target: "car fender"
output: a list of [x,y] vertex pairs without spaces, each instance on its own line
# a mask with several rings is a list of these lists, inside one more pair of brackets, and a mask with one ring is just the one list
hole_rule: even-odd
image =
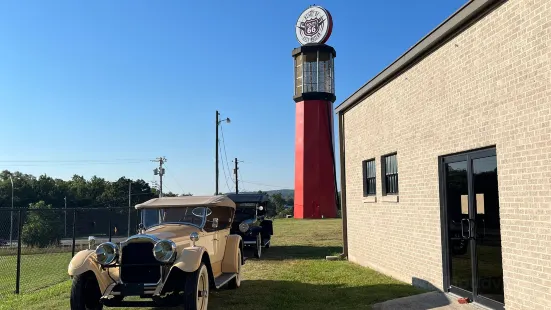
[[101,265],[95,261],[96,255],[94,250],[84,250],[75,254],[75,255],[71,260],[68,267],[68,273],[71,277],[79,275],[89,271],[93,272],[98,282],[101,291],[103,291],[112,283],[114,278],[116,280],[119,276],[117,267],[108,271],[102,269]]
[[250,228],[251,232],[255,235],[262,232],[263,230],[261,226],[255,226]]
[[184,248],[180,256],[176,260],[173,265],[173,268],[177,268],[185,272],[192,272],[196,271],[199,267],[201,263],[203,255],[206,251],[205,247],[199,246],[189,247]]
[[236,234],[232,234],[227,236],[226,244],[223,261],[222,262],[222,273],[234,273],[238,272],[240,263],[243,264],[243,252],[242,255],[242,261],[238,263],[238,251],[243,249],[243,245],[241,236]]
[[264,234],[269,235],[273,235],[273,221],[269,219],[264,219],[261,223],[260,225],[262,226],[264,233]]

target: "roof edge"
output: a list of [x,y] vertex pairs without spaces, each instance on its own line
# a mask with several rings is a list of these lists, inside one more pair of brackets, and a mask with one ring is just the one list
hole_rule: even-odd
[[439,48],[450,39],[459,34],[495,8],[508,0],[470,0],[410,48],[393,62],[351,95],[335,108],[335,113],[343,113],[352,108],[375,91],[395,78],[403,72]]

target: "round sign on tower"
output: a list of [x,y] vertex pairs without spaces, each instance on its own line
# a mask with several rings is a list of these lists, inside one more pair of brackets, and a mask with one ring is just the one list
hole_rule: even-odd
[[311,6],[302,12],[297,21],[296,26],[296,36],[298,41],[301,45],[314,44],[322,44],[328,41],[331,34],[333,26],[333,23],[331,15],[327,10],[319,6]]

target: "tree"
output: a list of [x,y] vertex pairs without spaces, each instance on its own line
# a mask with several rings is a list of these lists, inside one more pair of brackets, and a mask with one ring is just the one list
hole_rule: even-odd
[[273,207],[275,214],[273,215],[281,215],[287,211],[285,207],[287,204],[287,200],[283,198],[282,194],[280,193],[277,193],[270,195],[270,200]]
[[[95,176],[87,180],[82,176],[74,175],[68,180],[57,179],[43,174],[37,178],[32,175],[26,174],[16,171],[12,172],[5,170],[0,172],[0,227],[10,227],[10,213],[1,209],[11,208],[11,184],[9,176],[12,176],[14,184],[14,208],[23,208],[41,201],[46,205],[50,205],[52,211],[31,211],[23,213],[23,219],[31,218],[27,222],[34,225],[33,229],[41,228],[46,221],[39,221],[34,214],[53,214],[61,221],[60,230],[65,235],[65,218],[63,209],[66,201],[68,208],[87,208],[87,210],[79,210],[75,230],[77,237],[93,234],[102,234],[107,235],[111,230],[107,219],[111,219],[112,225],[117,225],[118,231],[122,234],[126,233],[128,224],[128,209],[122,209],[129,205],[129,185],[131,189],[131,206],[141,203],[157,196],[146,181],[141,179],[133,180],[123,177],[114,182]],[[132,209],[130,214],[131,222],[131,230],[136,225],[138,212]],[[0,239],[7,239],[10,235],[10,229],[0,229]],[[67,219],[67,225],[71,228],[72,218],[70,210]],[[27,228],[29,234],[33,231]]]
[[58,244],[63,234],[63,224],[58,214],[52,211],[52,206],[47,204],[43,200],[29,205],[29,209],[26,221],[23,227],[22,234],[22,242],[31,247],[37,247],[41,248]]

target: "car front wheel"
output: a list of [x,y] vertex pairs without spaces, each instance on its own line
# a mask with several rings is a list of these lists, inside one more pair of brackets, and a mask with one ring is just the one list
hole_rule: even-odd
[[256,246],[254,250],[254,254],[255,258],[260,259],[262,254],[262,242],[261,235],[262,234],[258,233],[256,239]]
[[189,310],[206,310],[208,306],[209,288],[209,279],[207,267],[202,262],[198,269],[194,272],[190,273],[186,276],[186,280],[184,292],[184,309]]
[[102,310],[104,306],[100,303],[101,293],[98,283],[93,273],[87,273],[75,276],[74,276],[71,289],[70,302],[71,310]]

